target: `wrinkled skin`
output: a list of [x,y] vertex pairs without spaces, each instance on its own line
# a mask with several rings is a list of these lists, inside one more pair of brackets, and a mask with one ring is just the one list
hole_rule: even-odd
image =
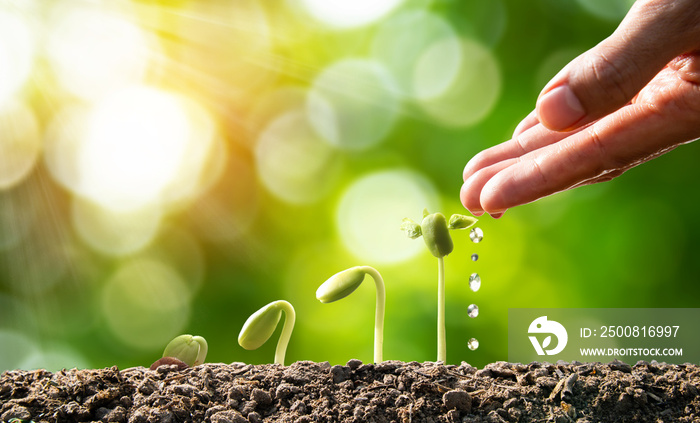
[[574,187],[611,180],[631,168],[661,155],[700,136],[700,2],[696,0],[638,0],[618,28],[610,37],[572,61],[547,84],[539,96],[535,110],[518,125],[512,139],[481,152],[469,161],[464,170],[461,200],[464,206],[477,216],[487,213],[499,218],[507,209]]

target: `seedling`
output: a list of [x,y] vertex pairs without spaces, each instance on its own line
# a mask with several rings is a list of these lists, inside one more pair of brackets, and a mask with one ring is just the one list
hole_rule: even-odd
[[385,308],[385,286],[382,278],[377,270],[369,266],[357,266],[342,271],[334,275],[324,282],[316,291],[316,298],[323,303],[330,303],[341,299],[352,293],[363,282],[365,275],[369,274],[374,279],[376,287],[376,302],[375,319],[374,342],[374,362],[378,363],[382,362],[383,337],[383,332]]
[[295,311],[293,307],[289,302],[283,300],[279,300],[270,303],[260,309],[251,315],[244,324],[238,337],[238,342],[244,349],[251,350],[257,349],[269,339],[275,330],[280,320],[283,310],[286,314],[286,319],[276,349],[274,360],[276,364],[284,365],[284,361],[287,347],[295,322]]
[[204,363],[208,350],[208,345],[206,341],[203,337],[186,334],[187,335],[181,335],[173,339],[166,347],[163,354],[163,357],[172,357],[178,359],[191,367],[199,365]]
[[404,218],[401,227],[411,239],[416,239],[422,235],[428,249],[438,260],[438,306],[437,329],[438,333],[437,342],[437,361],[446,362],[445,304],[445,290],[444,257],[453,251],[454,245],[448,230],[466,229],[472,226],[477,222],[477,218],[456,214],[452,215],[448,224],[444,215],[440,213],[431,214],[425,209],[423,213],[423,219],[420,225],[408,218]]

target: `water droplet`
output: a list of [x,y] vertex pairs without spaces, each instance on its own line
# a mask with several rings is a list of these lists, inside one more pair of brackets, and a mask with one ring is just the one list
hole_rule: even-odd
[[477,227],[470,230],[470,238],[472,242],[477,243],[481,242],[483,238],[483,231],[479,228]]
[[481,284],[481,280],[479,275],[477,273],[473,273],[469,278],[469,285],[470,289],[474,292],[477,292],[480,288]]
[[479,258],[478,254],[472,254],[471,259],[473,261],[477,261]]
[[473,351],[476,350],[479,346],[479,342],[477,339],[473,338],[471,338],[470,340],[469,338],[468,345],[469,349]]
[[473,304],[469,305],[467,310],[468,312],[468,316],[472,318],[473,318],[477,317],[479,313],[479,309],[477,305],[476,304]]

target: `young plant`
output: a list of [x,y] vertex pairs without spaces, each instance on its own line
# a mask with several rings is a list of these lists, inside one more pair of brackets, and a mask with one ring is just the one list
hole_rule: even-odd
[[452,215],[448,223],[444,215],[440,213],[431,214],[425,209],[423,213],[423,219],[420,225],[408,218],[404,218],[401,227],[412,240],[422,236],[429,250],[438,260],[438,306],[437,329],[438,333],[437,340],[437,361],[446,362],[445,303],[444,257],[453,251],[454,246],[450,235],[449,230],[465,229],[471,227],[477,222],[477,218],[456,214]]
[[275,330],[281,318],[283,310],[286,315],[285,322],[276,349],[274,360],[276,364],[284,365],[285,356],[288,343],[292,333],[295,321],[295,311],[293,307],[289,302],[283,300],[279,300],[270,303],[260,309],[251,315],[244,324],[238,337],[238,342],[244,349],[251,350],[257,349],[269,339]]
[[204,363],[208,350],[208,345],[206,341],[203,337],[186,334],[174,338],[166,347],[163,354],[163,357],[171,357],[176,358],[188,365],[188,366],[193,367]]
[[342,271],[334,275],[324,282],[316,291],[316,298],[323,303],[330,303],[341,299],[352,293],[363,282],[365,275],[369,274],[374,279],[376,287],[376,301],[375,318],[374,341],[374,362],[378,363],[382,362],[384,316],[385,312],[385,287],[383,279],[377,270],[369,266],[357,266]]

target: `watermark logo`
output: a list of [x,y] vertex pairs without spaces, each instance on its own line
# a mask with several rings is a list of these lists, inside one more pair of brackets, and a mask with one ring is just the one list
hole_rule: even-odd
[[[531,342],[538,355],[555,355],[561,352],[566,346],[568,339],[568,335],[564,326],[557,322],[552,320],[547,320],[547,316],[541,316],[532,321],[528,329],[528,334],[551,334],[544,338],[541,345],[536,336],[528,336]],[[552,335],[558,339],[555,347],[544,350],[552,344]]]

